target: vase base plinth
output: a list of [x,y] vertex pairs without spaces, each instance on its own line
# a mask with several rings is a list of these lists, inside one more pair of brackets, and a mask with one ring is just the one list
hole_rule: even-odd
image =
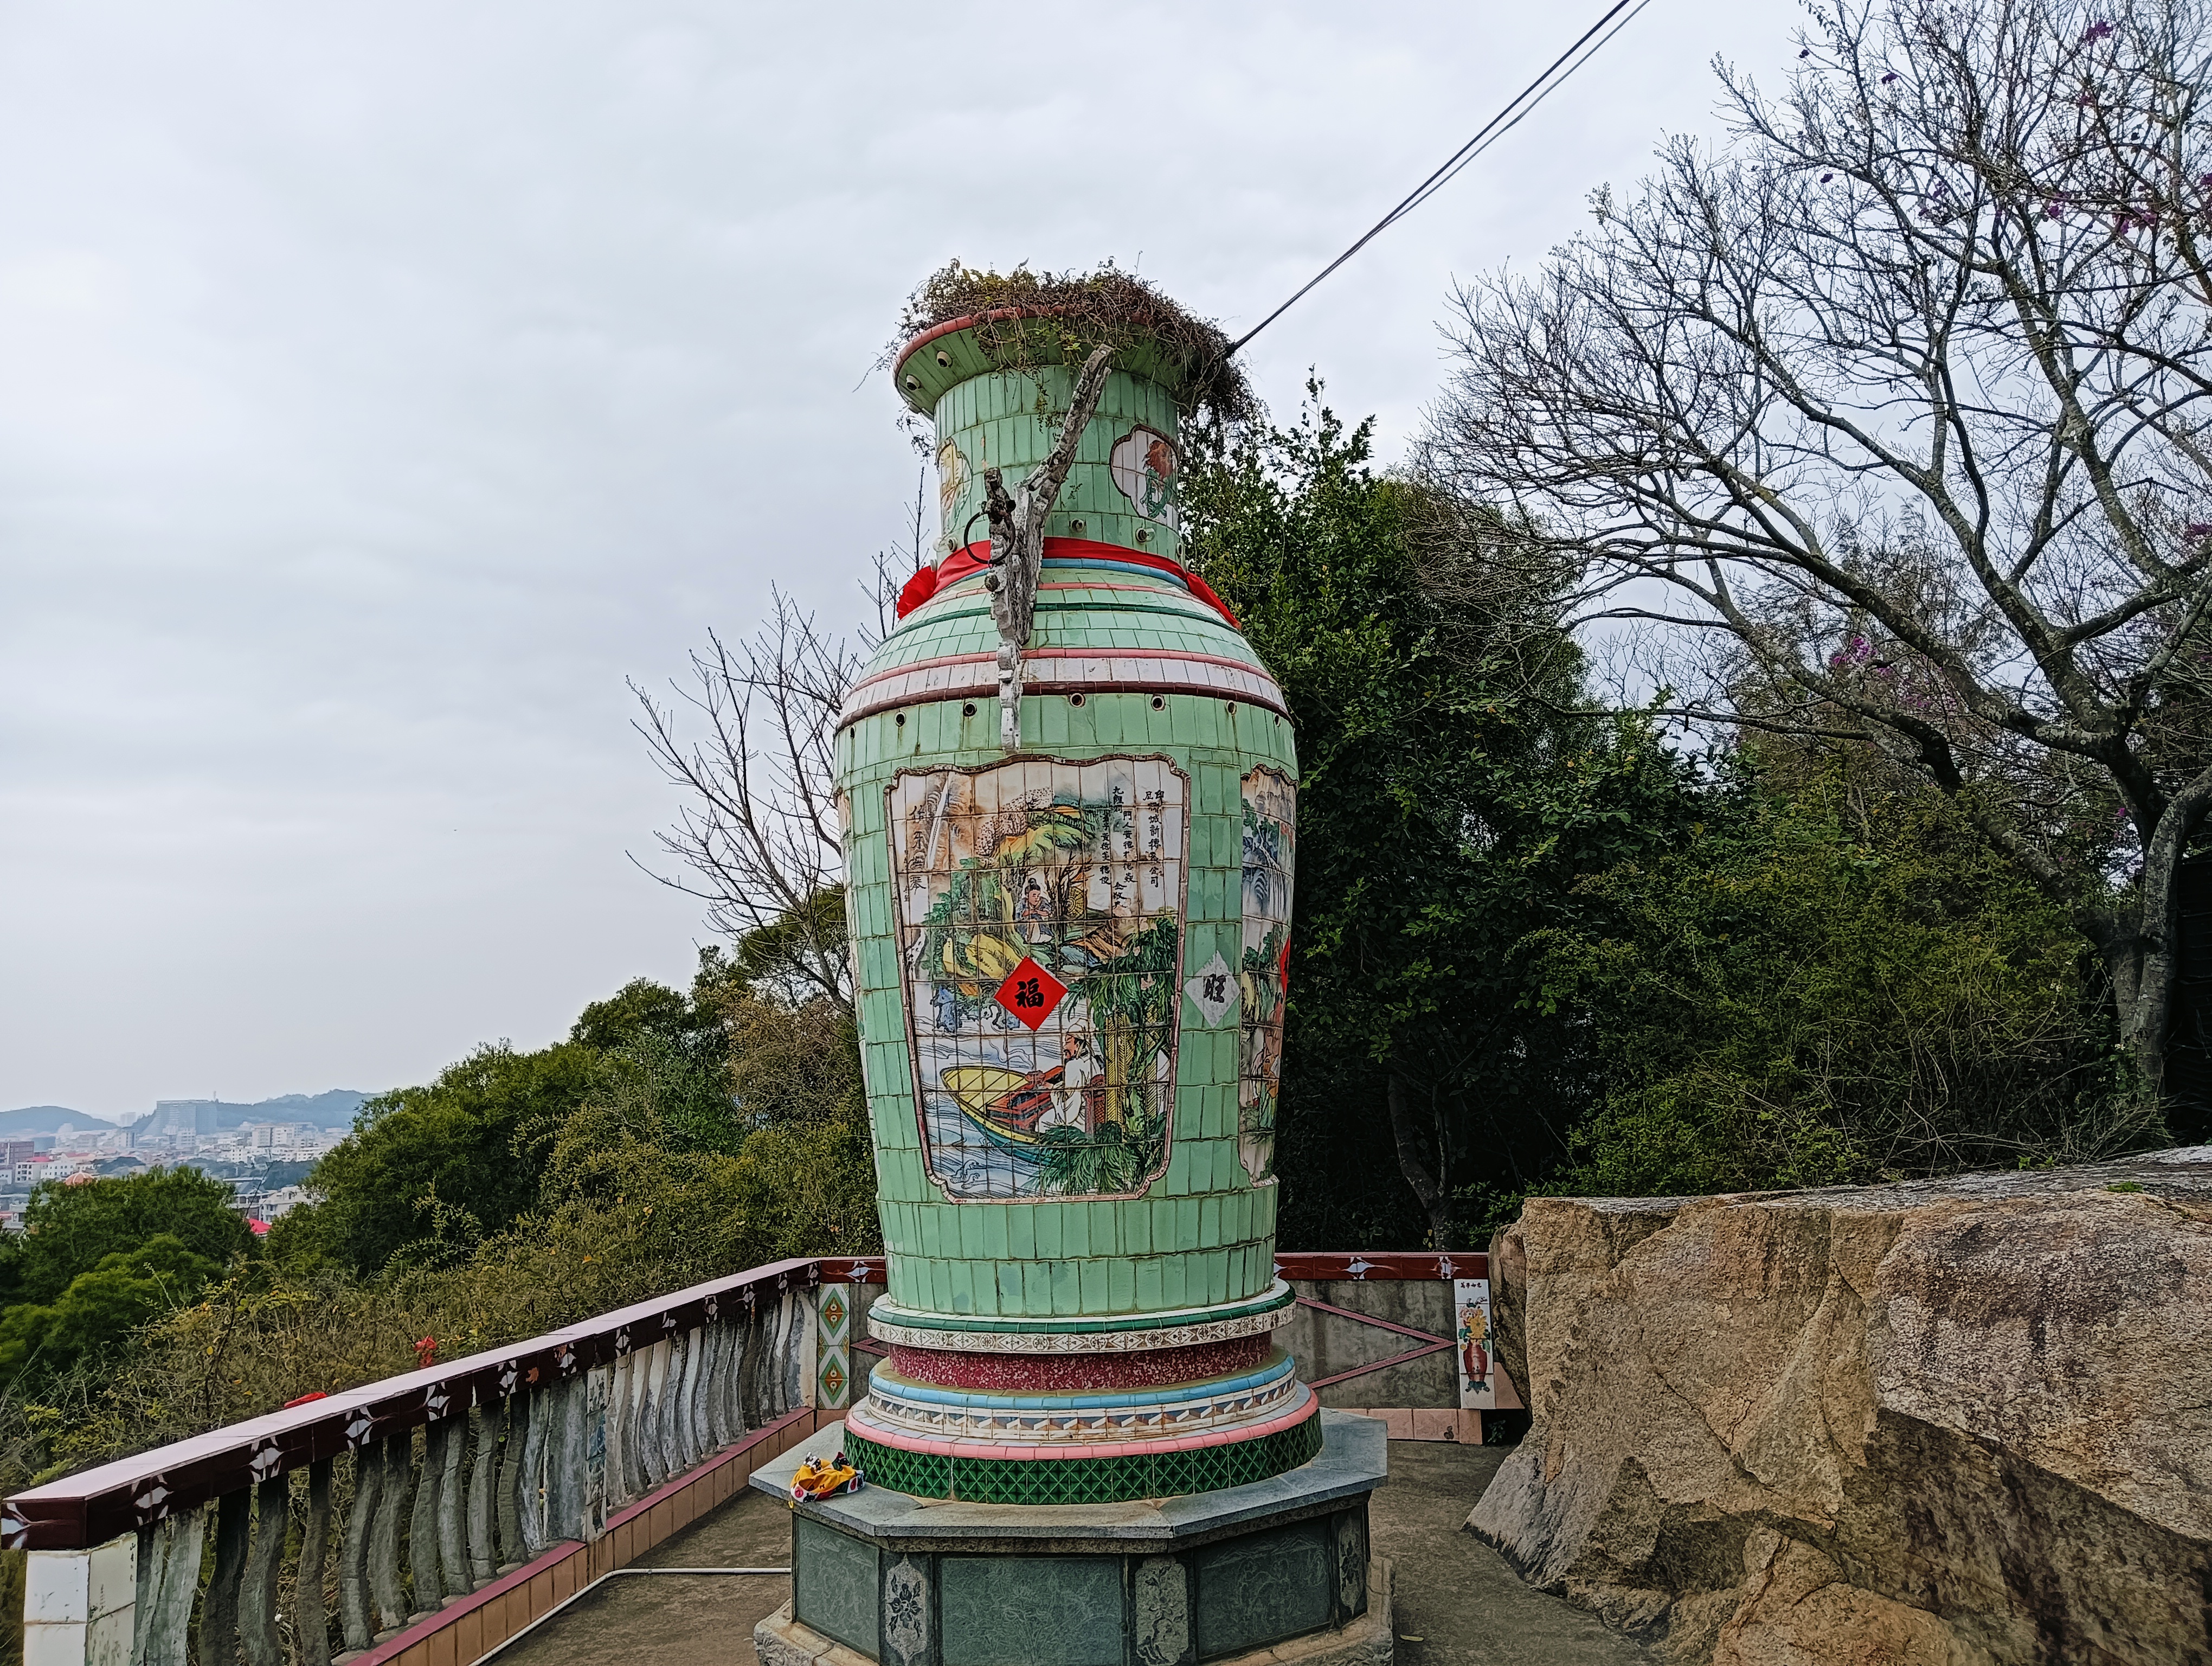
[[[871,1485],[858,1493],[806,1503],[793,1510],[793,1599],[755,1632],[762,1666],[943,1666],[943,1662],[1017,1666],[1231,1666],[1265,1660],[1316,1666],[1388,1666],[1392,1643],[1388,1565],[1370,1554],[1368,1498],[1388,1478],[1387,1432],[1381,1423],[1350,1414],[1320,1414],[1321,1451],[1302,1466],[1253,1483],[1179,1497],[1102,1504],[1021,1505],[916,1498]],[[756,1471],[752,1486],[784,1495],[796,1453]],[[808,1444],[825,1452],[845,1432],[833,1424]]]

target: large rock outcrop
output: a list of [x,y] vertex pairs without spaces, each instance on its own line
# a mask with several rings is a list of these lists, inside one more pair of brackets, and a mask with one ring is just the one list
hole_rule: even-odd
[[2106,1165],[1871,1188],[1680,1200],[1535,1200],[1492,1250],[1492,1277],[1516,1324],[1501,1329],[1501,1358],[1528,1389],[1534,1425],[1468,1521],[1529,1578],[1653,1639],[1680,1666],[2008,1666],[2019,1663],[2212,1666],[2212,1148],[2195,1147]]

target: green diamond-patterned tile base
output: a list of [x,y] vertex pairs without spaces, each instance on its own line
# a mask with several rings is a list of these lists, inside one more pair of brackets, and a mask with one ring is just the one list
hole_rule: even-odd
[[1021,1460],[965,1458],[902,1450],[872,1442],[847,1428],[843,1449],[865,1473],[867,1484],[916,1497],[1008,1505],[1069,1505],[1118,1503],[1212,1492],[1266,1480],[1297,1468],[1320,1454],[1323,1438],[1317,1405],[1315,1413],[1288,1429],[1243,1442],[1133,1456],[1096,1458],[1056,1457]]

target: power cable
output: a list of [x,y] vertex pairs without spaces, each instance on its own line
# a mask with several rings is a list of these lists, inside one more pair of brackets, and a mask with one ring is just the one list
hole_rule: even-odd
[[1618,0],[1561,55],[1386,215],[1310,281],[1227,349],[1225,357],[1237,352],[1390,226],[1419,206],[1529,114],[1650,3],[1650,0]]

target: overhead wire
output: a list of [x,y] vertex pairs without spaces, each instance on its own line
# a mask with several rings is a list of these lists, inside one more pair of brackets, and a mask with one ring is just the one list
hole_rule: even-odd
[[1457,150],[1334,260],[1227,349],[1224,356],[1235,354],[1390,226],[1413,210],[1524,119],[1634,19],[1651,0],[1618,0],[1571,46]]

